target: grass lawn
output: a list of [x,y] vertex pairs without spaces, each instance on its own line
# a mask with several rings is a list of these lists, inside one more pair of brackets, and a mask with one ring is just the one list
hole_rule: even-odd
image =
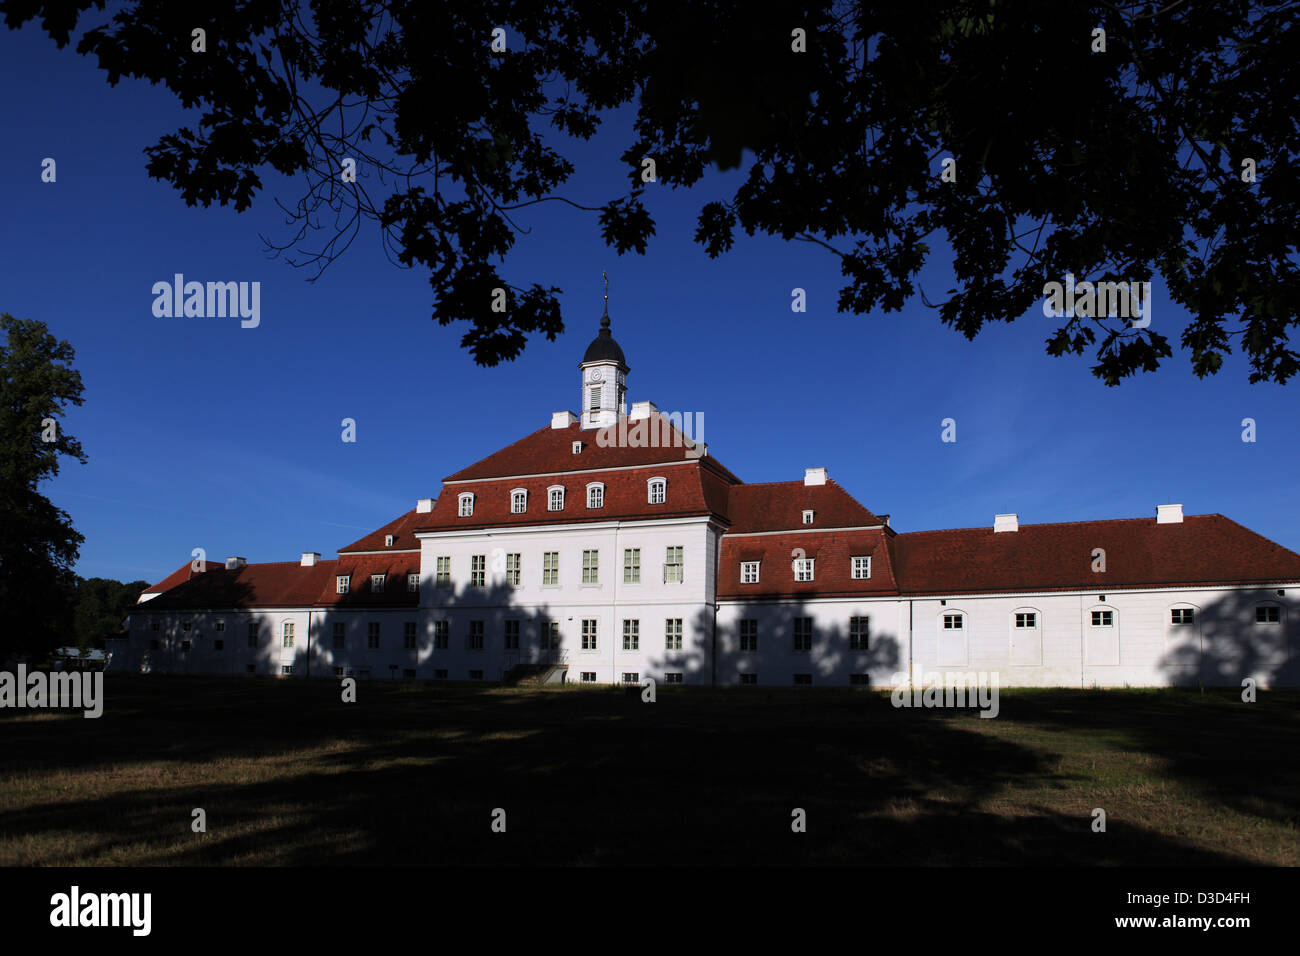
[[[1248,705],[1233,691],[1002,691],[999,717],[983,720],[972,711],[895,709],[886,693],[752,688],[715,691],[660,687],[653,705],[619,688],[531,688],[362,681],[356,704],[343,704],[335,681],[106,675],[103,718],[63,712],[0,711],[0,865],[598,864],[727,863],[756,864],[1300,864],[1300,694],[1273,692]],[[793,809],[807,811],[807,833],[791,833]],[[206,810],[207,833],[191,832],[192,809]],[[493,808],[506,810],[506,833],[491,832]],[[1092,832],[1092,811],[1106,810],[1107,832]]]

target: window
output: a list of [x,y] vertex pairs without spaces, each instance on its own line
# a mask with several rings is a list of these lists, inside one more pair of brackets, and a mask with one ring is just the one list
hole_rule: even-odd
[[483,587],[485,583],[486,555],[471,555],[471,578],[470,582],[471,586],[479,587]]
[[793,683],[796,685],[812,685],[812,674],[799,674],[797,673],[793,675]]
[[622,650],[639,650],[639,620],[623,620]]
[[367,640],[369,649],[378,649],[380,646],[381,624],[377,621],[368,622],[368,635]]
[[798,651],[810,651],[812,643],[812,619],[808,617],[795,617],[793,621],[793,650]]
[[290,648],[294,646],[294,635],[295,627],[294,622],[285,621],[282,626],[282,646],[286,648]]
[[511,513],[516,514],[521,514],[526,512],[527,504],[527,491],[524,489],[516,489],[511,492]]
[[590,387],[589,394],[589,411],[597,411],[601,409],[601,399],[602,387],[598,385]]
[[1036,612],[1015,612],[1015,627],[1018,629],[1031,629],[1037,627],[1037,616]]
[[214,651],[224,651],[224,640],[214,640]]
[[596,672],[581,672],[581,682],[588,683],[594,683],[596,680]]
[[468,641],[467,646],[469,650],[480,651],[484,649],[484,640],[485,622],[481,620],[475,620],[470,622]]
[[445,620],[434,621],[434,645],[435,649],[448,649],[449,645],[449,622]]
[[221,633],[225,631],[225,624],[224,620],[217,620],[215,623],[215,632]]
[[555,586],[559,584],[558,578],[559,572],[559,552],[546,552],[543,556],[543,586]]
[[809,525],[813,524],[814,516],[813,510],[804,510],[802,513],[802,523],[805,525]]
[[560,627],[559,622],[551,621],[547,623],[541,635],[542,649],[556,649],[560,647]]
[[508,650],[517,650],[519,647],[520,623],[518,620],[506,620],[504,623],[504,647]]
[[1280,623],[1280,607],[1276,606],[1257,606],[1255,610],[1255,619],[1257,623]]
[[553,486],[548,489],[548,511],[561,511],[564,507],[564,490],[563,486]]
[[462,493],[458,496],[459,508],[458,514],[462,517],[472,516],[474,511],[474,493]]
[[953,613],[951,614],[944,614],[942,618],[942,628],[945,630],[962,630],[964,623],[962,613]]
[[593,619],[583,619],[581,623],[581,644],[582,650],[597,650],[597,620]]
[[404,648],[413,650],[417,648],[417,624],[414,622],[404,622]]
[[350,589],[350,576],[346,575],[340,575],[336,577],[336,594],[348,594]]
[[810,582],[814,580],[814,558],[800,558],[795,560],[794,564],[795,578],[795,582]]
[[189,632],[192,626],[192,622],[188,620],[182,622],[182,630],[185,632]]
[[856,580],[869,579],[871,575],[871,556],[853,556],[851,560],[851,578]]
[[623,576],[624,583],[640,583],[640,548],[624,549]]
[[334,649],[341,649],[345,648],[346,641],[345,632],[346,625],[340,621],[333,624],[333,645]]
[[760,578],[760,561],[742,561],[740,571],[742,584],[758,583]]
[[1113,627],[1113,611],[1109,610],[1095,610],[1091,612],[1091,625],[1094,627]]
[[671,618],[665,620],[665,650],[682,650],[683,625],[683,620],[680,618]]
[[371,574],[371,593],[378,594],[384,593],[385,574]]
[[450,556],[440,556],[436,558],[435,586],[449,586],[451,583],[451,560]]
[[257,648],[259,641],[259,625],[255,622],[248,623],[248,634],[247,636],[249,648]]
[[517,586],[521,584],[521,553],[511,553],[506,555],[506,564],[505,575],[506,583],[510,585]]
[[292,674],[292,665],[282,665],[281,670],[281,675],[287,676]]
[[849,650],[868,651],[869,637],[869,618],[865,616],[851,616],[849,620]]
[[669,546],[666,550],[666,555],[664,569],[664,583],[682,583],[684,578],[683,567],[683,546]]
[[160,622],[154,619],[151,623],[151,630],[157,633],[160,629]]
[[582,584],[594,584],[598,583],[598,572],[599,552],[596,550],[583,550],[582,579]]
[[1171,624],[1176,625],[1190,625],[1194,623],[1194,610],[1190,608],[1173,608],[1171,611]]
[[413,593],[419,591],[420,579],[420,573],[408,573],[407,578],[407,591]]
[[345,671],[344,667],[340,666],[335,666],[333,669],[335,676],[340,677],[344,676]]
[[622,672],[622,682],[625,684],[635,684],[639,683],[639,674],[636,672]]
[[604,500],[604,485],[597,483],[587,485],[587,507],[590,509],[596,509],[603,508]]
[[683,674],[680,672],[666,672],[664,675],[664,683],[669,684],[679,684],[683,683]]
[[483,670],[469,670],[469,680],[483,680]]
[[385,536],[385,546],[389,547],[393,546],[394,542],[394,535],[389,534]]
[[649,480],[647,484],[648,488],[648,503],[653,504],[663,504],[666,499],[666,479],[657,477]]
[[439,668],[434,670],[434,678],[438,680],[446,680],[448,675],[447,670]]
[[740,651],[758,651],[758,623],[756,619],[742,619],[739,623]]
[[757,673],[739,673],[739,683],[742,685],[757,685]]

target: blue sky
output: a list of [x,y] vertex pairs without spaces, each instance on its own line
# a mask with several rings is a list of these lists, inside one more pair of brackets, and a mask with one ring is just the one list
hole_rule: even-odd
[[[289,232],[272,200],[296,201],[294,185],[271,178],[252,211],[191,208],[169,186],[148,179],[142,150],[185,119],[167,91],[129,80],[111,89],[93,63],[30,29],[0,32],[0,75],[10,93],[0,106],[6,149],[0,152],[0,311],[42,321],[75,347],[86,396],[63,426],[82,441],[90,463],[67,463],[45,491],[85,535],[78,574],[157,581],[203,546],[211,559],[237,554],[254,561],[294,560],[305,549],[327,555],[438,492],[443,477],[548,423],[550,412],[579,405],[578,360],[599,326],[602,269],[609,271],[612,326],[630,364],[629,400],[651,399],[664,410],[702,413],[709,450],[746,482],[800,479],[806,466],[819,466],[900,531],[991,525],[995,512],[1018,512],[1022,523],[1152,516],[1158,503],[1181,502],[1189,514],[1219,512],[1299,551],[1297,388],[1248,384],[1245,360],[1231,355],[1217,378],[1197,380],[1180,348],[1166,368],[1108,390],[1089,373],[1090,358],[1049,358],[1042,349],[1055,324],[1036,309],[1012,325],[989,327],[973,343],[942,325],[918,298],[901,313],[852,316],[834,310],[841,279],[833,256],[811,245],[740,235],[733,251],[713,261],[692,240],[699,205],[728,194],[729,177],[719,175],[694,192],[651,191],[658,232],[646,256],[618,256],[601,242],[594,218],[554,203],[537,208],[505,269],[512,282],[560,286],[568,329],[555,343],[535,338],[520,361],[480,369],[458,344],[465,327],[435,325],[426,275],[390,264],[371,229],[313,285],[309,272],[269,257],[259,235],[282,241]],[[198,281],[261,281],[261,326],[242,330],[237,319],[154,318],[151,286],[179,272]],[[591,205],[621,192],[621,123],[592,143],[567,146],[580,171],[564,195]],[[1175,342],[1186,317],[1156,283],[1152,322]],[[933,301],[949,284],[946,257],[937,254],[921,280]],[[807,314],[791,314],[791,289],[807,290]],[[57,159],[57,183],[40,182],[44,157]],[[341,419],[357,420],[357,443],[341,442]],[[941,420],[957,420],[957,442],[940,442]],[[1258,422],[1258,442],[1240,441],[1245,416]]]

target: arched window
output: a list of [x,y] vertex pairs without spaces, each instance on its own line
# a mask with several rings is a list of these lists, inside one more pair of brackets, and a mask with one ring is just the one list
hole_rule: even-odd
[[1032,607],[1017,607],[1010,614],[1010,665],[1015,666],[1040,666],[1042,662],[1042,617],[1039,609]]
[[565,488],[561,485],[556,485],[548,487],[548,511],[562,511],[564,507]]
[[459,508],[458,512],[459,516],[464,517],[472,516],[474,509],[474,494],[469,492],[459,494],[458,498]]
[[511,513],[516,514],[521,514],[526,512],[527,504],[527,489],[517,488],[511,491]]
[[587,493],[587,507],[590,509],[596,509],[603,508],[604,504],[604,495],[605,487],[603,483],[593,482],[586,485]]
[[953,608],[943,607],[937,617],[938,638],[935,663],[939,666],[966,666],[968,654],[968,616],[964,611]]
[[661,504],[665,503],[666,497],[666,479],[662,477],[653,477],[647,481],[647,499],[649,504]]

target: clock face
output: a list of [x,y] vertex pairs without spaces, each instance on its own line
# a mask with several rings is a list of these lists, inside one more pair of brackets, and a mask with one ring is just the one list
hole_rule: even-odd
[[590,372],[589,381],[595,383],[603,381],[603,372],[599,369],[594,369]]

